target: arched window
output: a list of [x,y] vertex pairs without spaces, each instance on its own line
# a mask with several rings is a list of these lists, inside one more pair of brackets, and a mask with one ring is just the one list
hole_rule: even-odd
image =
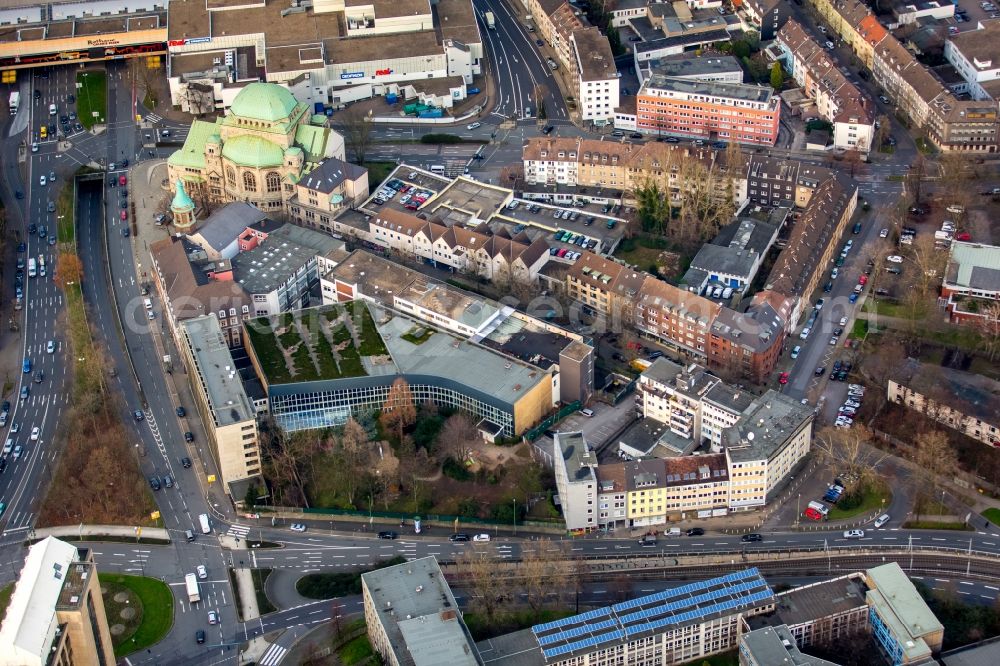
[[243,173],[243,186],[245,191],[256,192],[257,188],[255,175],[251,172],[248,171]]
[[280,177],[278,173],[274,172],[269,172],[266,176],[266,193],[274,193],[280,191]]
[[236,175],[235,170],[231,167],[227,167],[226,172],[226,177],[228,185],[232,187],[236,187]]

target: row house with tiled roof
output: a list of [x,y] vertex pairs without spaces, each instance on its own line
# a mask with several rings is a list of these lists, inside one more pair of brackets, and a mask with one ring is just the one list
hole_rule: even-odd
[[997,152],[1000,138],[1000,110],[995,100],[961,99],[894,36],[879,24],[869,8],[858,0],[809,0],[818,12],[833,27],[833,32],[847,43],[872,72],[873,79],[909,119],[914,127],[924,129],[929,139],[944,151],[979,152]]
[[407,257],[431,261],[436,265],[498,281],[510,279],[521,282],[534,282],[549,256],[549,246],[541,236],[533,241],[524,233],[511,236],[505,231],[494,233],[485,224],[472,228],[455,225],[446,225],[434,219],[426,220],[404,212],[386,208],[369,220],[368,240]]
[[746,313],[737,313],[707,298],[665,282],[653,276],[590,252],[584,252],[566,274],[567,294],[591,312],[605,317],[612,326],[629,325],[641,335],[671,348],[684,356],[697,359],[720,371],[761,381],[773,370],[785,335],[785,321],[769,305],[755,306]]
[[782,51],[784,68],[789,71],[796,82],[814,102],[819,115],[833,125],[833,147],[846,150],[856,150],[866,154],[871,148],[874,134],[875,106],[839,69],[838,64],[831,56],[829,51],[823,48],[805,32],[801,24],[790,18],[777,34],[776,46]]

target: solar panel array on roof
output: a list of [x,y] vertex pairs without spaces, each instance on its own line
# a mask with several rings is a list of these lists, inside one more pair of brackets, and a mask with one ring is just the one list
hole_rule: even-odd
[[755,567],[709,580],[697,582],[559,620],[534,626],[532,630],[546,659],[596,646],[613,641],[626,640],[644,633],[682,625],[703,619],[717,613],[752,607],[773,597],[773,592]]

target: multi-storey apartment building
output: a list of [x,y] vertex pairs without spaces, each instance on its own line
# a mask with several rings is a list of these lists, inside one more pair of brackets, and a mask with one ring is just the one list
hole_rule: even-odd
[[981,28],[960,33],[952,36],[945,42],[944,53],[945,59],[952,64],[965,81],[966,85],[954,90],[957,92],[967,93],[975,100],[1000,100],[1000,55],[997,51],[997,45],[1000,40],[1000,22],[989,21],[981,24]]
[[759,32],[761,40],[768,41],[773,39],[789,18],[789,8],[788,4],[779,0],[746,0],[742,4],[742,8],[750,22]]
[[[556,438],[555,469],[561,506],[568,529],[588,530],[611,527],[637,527],[660,525],[686,518],[705,517],[761,507],[810,449],[813,414],[808,408],[772,390],[759,397],[725,383],[695,364],[684,368],[661,357],[642,373],[636,388],[636,414],[645,420],[620,436],[619,451],[640,458],[634,461],[600,464],[580,433],[561,434]],[[634,438],[639,431],[655,433],[653,439],[640,442]]]
[[197,409],[209,440],[210,450],[218,465],[224,490],[237,501],[242,501],[245,496],[247,481],[261,475],[261,453],[254,405],[247,393],[217,318],[210,316],[203,316],[183,321],[179,329],[180,350],[185,362],[195,398]]
[[608,39],[594,26],[588,28],[575,30],[570,37],[573,50],[573,64],[577,73],[575,78],[577,97],[582,120],[591,122],[597,125],[603,125],[613,120],[616,109],[619,103],[619,77]]
[[609,322],[629,323],[642,335],[674,349],[685,356],[707,362],[714,368],[760,380],[771,372],[778,355],[786,327],[782,317],[767,305],[755,306],[745,313],[736,313],[717,302],[589,252],[584,252],[566,274],[567,294],[592,312],[605,316]]
[[777,139],[781,108],[780,101],[771,88],[753,85],[700,81],[656,75],[652,75],[644,83],[637,96],[637,129],[642,132],[664,135],[678,135],[703,139],[716,139],[761,145],[774,145]]
[[0,627],[0,666],[108,666],[115,663],[114,649],[92,549],[78,547],[50,536],[30,546],[9,599]]
[[929,365],[914,359],[909,359],[889,377],[887,389],[887,400],[922,413],[926,416],[967,436],[992,446],[1000,446],[1000,382],[984,376],[949,368]]
[[1000,135],[1000,112],[994,100],[961,99],[950,85],[944,83],[894,36],[881,27],[868,6],[858,0],[810,0],[810,2],[832,27],[835,34],[845,41],[872,72],[873,79],[896,104],[897,110],[905,114],[915,127],[925,129],[929,139],[944,151],[979,152],[997,152]]
[[522,4],[537,26],[538,32],[556,55],[553,67],[561,66],[566,68],[579,101],[580,119],[597,125],[603,125],[613,120],[619,101],[619,83],[614,57],[607,39],[596,27],[590,25],[584,13],[565,0],[523,0]]
[[835,253],[840,251],[835,241],[841,237],[857,206],[857,187],[854,182],[840,176],[835,176],[823,180],[814,191],[807,206],[791,231],[786,248],[780,254],[765,282],[765,289],[794,300],[795,304],[790,321],[796,321],[805,304],[825,274]]
[[875,107],[868,99],[838,68],[838,64],[829,52],[811,38],[797,21],[789,19],[777,34],[776,44],[783,54],[784,65],[794,79],[814,102],[819,115],[833,125],[833,146],[837,148],[867,153],[872,147],[874,133]]
[[334,158],[329,158],[318,165],[296,183],[293,195],[286,202],[286,210],[293,221],[302,226],[321,229],[331,234],[334,230],[333,219],[343,211],[361,204],[369,196],[368,172],[365,168]]

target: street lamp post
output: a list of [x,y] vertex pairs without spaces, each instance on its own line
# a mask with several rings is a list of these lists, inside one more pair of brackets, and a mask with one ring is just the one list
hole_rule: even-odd
[[516,511],[516,498],[514,498],[513,501],[513,510],[514,508],[513,517],[513,535],[516,536],[516,520],[517,516]]

